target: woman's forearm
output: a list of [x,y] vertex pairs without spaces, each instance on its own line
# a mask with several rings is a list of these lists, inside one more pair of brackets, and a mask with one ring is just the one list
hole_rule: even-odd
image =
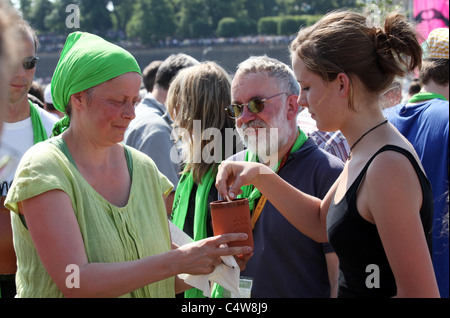
[[[82,266],[80,270],[80,286],[76,289],[70,289],[62,285],[63,278],[59,276],[58,285],[67,297],[117,297],[126,294],[150,284],[184,273],[194,275],[202,275],[212,273],[218,265],[222,263],[221,256],[236,255],[245,255],[251,253],[251,247],[240,246],[234,247],[221,247],[225,244],[236,241],[243,241],[247,239],[246,234],[233,233],[205,239],[201,241],[188,244],[168,252],[129,262],[107,263],[92,263]],[[177,283],[175,277],[175,292],[179,292],[192,288],[185,284]]]
[[305,194],[289,184],[276,174],[272,174],[260,176],[256,180],[255,185],[260,191],[277,209],[291,224],[304,234],[319,242],[327,242],[326,227],[326,214],[322,210],[322,201],[312,196]]
[[[59,287],[65,296],[71,298],[112,298],[121,296],[148,285],[177,275],[180,271],[177,260],[177,251],[170,251],[170,252],[148,257],[143,259],[129,262],[105,263],[89,263],[79,269],[79,285],[76,287],[66,284]],[[76,275],[77,273],[73,272],[66,274],[68,279],[70,275]]]
[[258,163],[242,162],[224,162],[220,165],[217,177],[216,186],[221,196],[225,198],[234,199],[242,192],[241,187],[249,185],[253,185],[267,198],[288,221],[301,232],[318,242],[327,242],[326,225],[326,217],[331,195],[329,195],[322,201],[317,198],[306,194],[300,191],[285,181],[270,169],[266,166]]

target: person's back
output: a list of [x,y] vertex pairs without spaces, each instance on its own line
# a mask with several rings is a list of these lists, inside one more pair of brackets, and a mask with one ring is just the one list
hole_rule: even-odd
[[[389,120],[413,145],[419,157],[427,175],[432,185],[434,204],[433,237],[433,263],[440,291],[442,297],[449,298],[449,244],[448,227],[445,223],[446,217],[448,220],[448,202],[449,186],[448,182],[449,146],[449,113],[448,90],[449,77],[448,60],[449,53],[448,29],[439,29],[430,34],[431,41],[429,52],[425,55],[424,66],[420,73],[420,79],[423,87],[421,92],[412,96],[408,103],[398,105],[392,109],[384,111]],[[444,95],[446,91],[448,96]]]
[[426,173],[432,185],[434,201],[433,242],[433,261],[435,272],[442,297],[448,297],[449,277],[449,241],[448,230],[445,229],[445,218],[448,213],[448,194],[449,186],[448,182],[449,146],[449,102],[439,99],[434,99],[413,105],[399,105],[390,111],[385,113],[390,121],[411,143],[414,147],[420,159]]
[[[180,146],[176,146],[175,142],[172,136],[172,120],[166,113],[164,105],[160,104],[150,93],[136,108],[136,117],[131,123],[125,135],[125,144],[126,144],[146,154],[151,157],[161,172],[174,184],[178,183],[180,168],[179,152],[178,150]],[[176,151],[172,154],[176,160],[171,160],[171,151]]]

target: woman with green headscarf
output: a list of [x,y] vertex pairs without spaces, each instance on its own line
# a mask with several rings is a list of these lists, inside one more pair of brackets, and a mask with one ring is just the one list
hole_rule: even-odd
[[55,137],[30,149],[23,158],[5,204],[12,212],[13,233],[18,262],[17,281],[18,297],[172,297],[177,293],[190,287],[175,277],[179,273],[210,274],[221,261],[220,256],[246,254],[250,248],[219,248],[222,244],[246,238],[244,234],[236,234],[213,238],[177,248],[172,244],[163,198],[172,190],[172,184],[159,172],[151,159],[139,152],[121,144],[126,129],[135,116],[134,107],[138,100],[141,81],[140,69],[135,59],[129,52],[92,34],[77,32],[69,35],[52,79],[52,93],[55,107],[68,115],[54,129]]

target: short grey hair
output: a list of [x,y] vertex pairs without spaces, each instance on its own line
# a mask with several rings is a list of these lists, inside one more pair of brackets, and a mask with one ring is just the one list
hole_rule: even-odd
[[279,60],[265,56],[253,56],[244,61],[238,65],[236,75],[242,74],[246,75],[247,74],[265,72],[269,76],[275,78],[278,85],[288,93],[291,95],[300,95],[300,86],[296,79],[295,74],[289,66]]

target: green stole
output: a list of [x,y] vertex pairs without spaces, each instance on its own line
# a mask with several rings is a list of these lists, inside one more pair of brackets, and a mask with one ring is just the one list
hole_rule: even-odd
[[416,94],[410,99],[408,103],[414,103],[429,100],[434,99],[438,99],[447,100],[443,95],[435,93],[427,92],[423,92]]
[[[212,167],[202,178],[201,182],[197,188],[195,200],[194,231],[194,241],[198,241],[207,238],[206,219],[208,208],[207,198],[211,188],[215,182],[215,174],[216,167]],[[189,204],[189,200],[194,184],[193,176],[191,172],[187,172],[181,176],[175,195],[172,213],[173,220],[172,221],[177,227],[183,230]]]
[[[207,238],[206,222],[207,218],[208,204],[207,200],[210,191],[215,182],[215,178],[217,171],[217,167],[214,165],[202,178],[201,183],[197,185],[197,189],[195,197],[194,227],[193,231],[194,235],[194,241],[198,241]],[[176,190],[172,212],[172,222],[179,228],[183,230],[188,209],[189,201],[194,184],[193,176],[191,172],[187,172],[182,175]],[[205,298],[202,291],[195,288],[193,288],[185,292],[185,298]]]
[[29,102],[30,108],[31,118],[33,129],[34,140],[34,144],[44,141],[48,139],[48,136],[44,126],[42,122],[42,120],[36,107],[30,100]]

